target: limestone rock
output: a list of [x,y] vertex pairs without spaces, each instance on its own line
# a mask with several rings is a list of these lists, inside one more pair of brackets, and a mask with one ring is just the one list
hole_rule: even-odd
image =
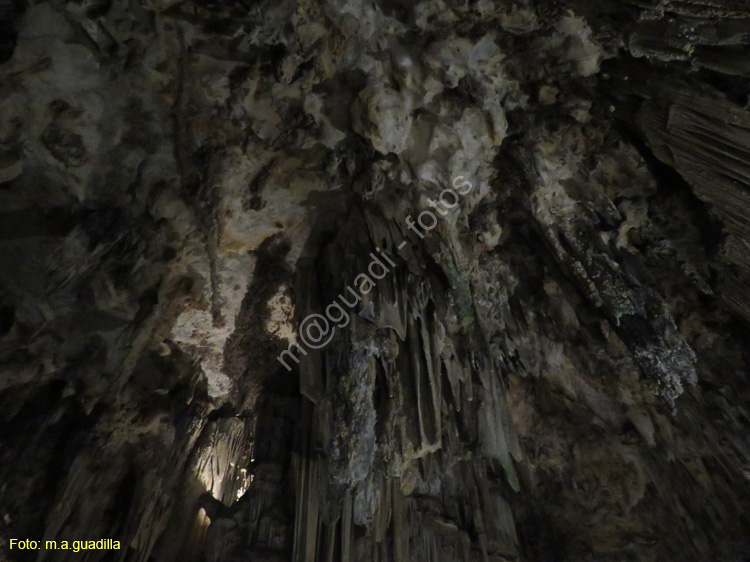
[[[743,561],[750,555],[750,426],[747,336],[750,316],[750,131],[748,7],[741,0],[547,1],[368,0],[19,2],[0,0],[0,560],[364,562]],[[118,539],[119,551],[17,550],[9,541],[24,538],[47,541]]]

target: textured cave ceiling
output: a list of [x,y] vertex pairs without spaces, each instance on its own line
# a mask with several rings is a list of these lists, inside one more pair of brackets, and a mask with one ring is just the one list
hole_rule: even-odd
[[[0,0],[0,561],[75,562],[747,562],[750,558],[750,93],[750,5],[744,0],[222,0]],[[362,291],[346,322],[321,349],[301,348],[300,323],[346,294],[347,286]],[[18,550],[10,539],[119,541],[120,550]],[[384,253],[394,264],[367,292],[356,278]],[[432,206],[459,179],[472,185],[449,210]],[[425,210],[437,217],[434,228],[409,227]],[[287,349],[297,356],[288,371],[277,358]]]

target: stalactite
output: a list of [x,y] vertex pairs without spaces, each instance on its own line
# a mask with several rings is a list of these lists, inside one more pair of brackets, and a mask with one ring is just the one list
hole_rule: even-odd
[[[744,0],[500,0],[444,1],[338,0],[20,2],[0,0],[0,550],[2,560],[13,538],[58,541],[109,538],[123,543],[118,552],[45,549],[35,554],[40,561],[203,562],[486,562],[668,560],[737,562],[747,557],[750,456],[746,335],[750,314],[750,139],[748,7]],[[327,317],[332,339],[311,344],[304,323]]]

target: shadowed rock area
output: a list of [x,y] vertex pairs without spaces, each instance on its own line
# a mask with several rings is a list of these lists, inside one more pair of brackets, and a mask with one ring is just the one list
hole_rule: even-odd
[[[750,5],[744,0],[211,0],[0,0],[0,562],[749,562],[750,551]],[[120,548],[75,550],[74,541],[117,540]],[[19,549],[23,539],[39,541],[39,549]]]

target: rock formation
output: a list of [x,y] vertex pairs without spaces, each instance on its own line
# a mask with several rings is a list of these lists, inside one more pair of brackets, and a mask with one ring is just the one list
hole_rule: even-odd
[[[623,562],[627,561],[746,562],[750,558],[750,175],[750,6],[743,0],[428,0],[76,0],[0,1],[0,560],[119,562]],[[115,539],[121,549],[73,551],[60,544]],[[20,550],[11,539],[41,540],[39,550]]]

